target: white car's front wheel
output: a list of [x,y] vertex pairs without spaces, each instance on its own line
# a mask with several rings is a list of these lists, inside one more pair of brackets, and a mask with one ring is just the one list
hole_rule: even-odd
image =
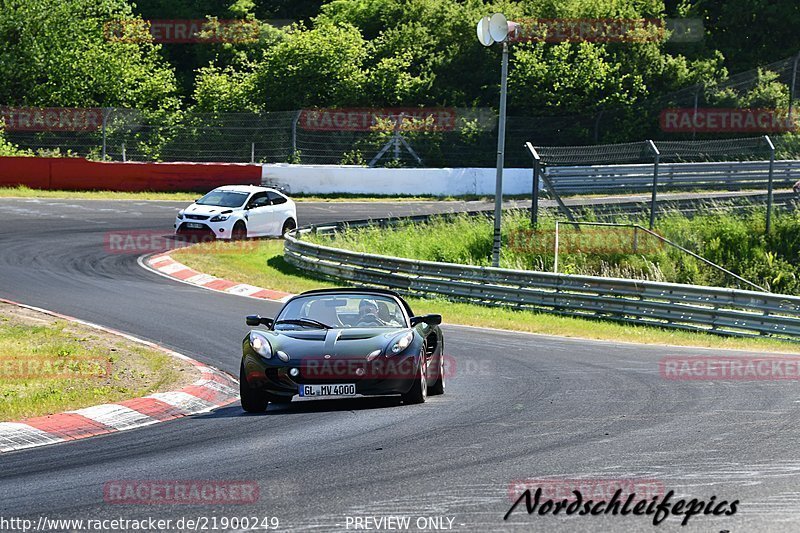
[[239,220],[234,226],[231,233],[231,240],[243,240],[247,238],[247,229],[245,223]]

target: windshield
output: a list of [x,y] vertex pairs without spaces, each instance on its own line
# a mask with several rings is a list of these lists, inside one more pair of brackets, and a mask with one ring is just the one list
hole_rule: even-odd
[[211,191],[196,202],[199,205],[207,205],[233,208],[234,207],[241,207],[249,196],[249,194],[244,192],[226,191]]
[[406,327],[406,319],[399,304],[392,298],[378,295],[328,294],[320,294],[298,298],[289,303],[276,319],[275,330],[320,329],[323,325],[333,328],[354,328]]

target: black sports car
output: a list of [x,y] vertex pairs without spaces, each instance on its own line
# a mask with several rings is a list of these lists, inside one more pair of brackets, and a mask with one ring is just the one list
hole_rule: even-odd
[[407,302],[395,292],[380,289],[342,288],[309,291],[289,299],[274,320],[256,315],[246,317],[248,326],[264,326],[251,330],[243,341],[243,355],[240,371],[240,391],[242,408],[249,412],[263,412],[269,403],[288,403],[295,396],[316,398],[367,395],[401,395],[405,403],[423,403],[429,394],[444,394],[445,384],[441,315],[415,316]]

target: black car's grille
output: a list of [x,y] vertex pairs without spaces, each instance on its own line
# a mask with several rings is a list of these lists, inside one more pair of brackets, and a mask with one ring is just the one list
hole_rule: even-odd
[[183,215],[186,219],[193,220],[206,220],[210,217],[209,216],[187,214]]

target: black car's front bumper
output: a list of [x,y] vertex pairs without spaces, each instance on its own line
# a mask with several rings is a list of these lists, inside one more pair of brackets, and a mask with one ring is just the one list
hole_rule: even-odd
[[[258,388],[275,396],[290,397],[299,393],[299,387],[303,385],[344,384],[355,384],[357,395],[381,395],[404,394],[410,390],[418,374],[419,357],[415,355],[378,356],[375,360],[334,358],[330,359],[318,358],[306,358],[284,362],[274,357],[267,360],[253,353],[245,353],[243,363],[247,382],[251,387]],[[290,372],[293,368],[298,370],[298,376],[291,376]]]

